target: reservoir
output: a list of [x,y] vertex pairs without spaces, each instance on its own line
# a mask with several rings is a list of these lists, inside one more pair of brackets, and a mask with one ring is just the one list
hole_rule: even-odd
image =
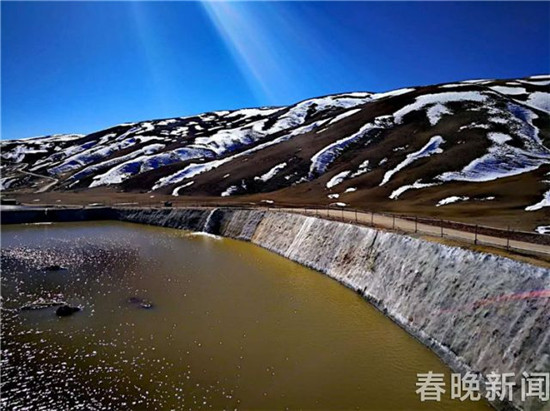
[[[486,402],[464,402],[450,399],[450,369],[434,354],[351,290],[326,276],[249,243],[180,230],[117,222],[84,222],[2,226],[2,408],[89,409],[335,409],[390,410],[402,409],[473,410],[490,409]],[[421,402],[416,392],[417,373],[445,373],[446,390],[440,402]],[[27,310],[35,302],[64,302],[82,309],[69,317],[56,317],[56,306]]]

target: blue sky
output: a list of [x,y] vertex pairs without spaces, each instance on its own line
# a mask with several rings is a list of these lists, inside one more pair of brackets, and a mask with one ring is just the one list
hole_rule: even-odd
[[2,108],[2,138],[16,138],[57,133],[87,133],[123,122],[188,115],[213,110],[268,105],[284,105],[315,96],[346,91],[382,91],[401,87],[475,78],[504,78],[546,73],[550,72],[550,4],[546,2],[532,3],[499,2],[477,3],[430,2],[348,2],[212,2],[117,2],[2,2]]

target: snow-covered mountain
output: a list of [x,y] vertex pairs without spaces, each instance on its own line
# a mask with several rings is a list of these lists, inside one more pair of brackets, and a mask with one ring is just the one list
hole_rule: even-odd
[[87,135],[59,135],[1,142],[2,190],[34,191],[99,190],[110,187],[120,191],[153,191],[177,196],[226,197],[243,196],[324,204],[334,203],[362,207],[369,203],[402,204],[449,207],[459,204],[506,201],[508,206],[534,212],[550,204],[550,75],[511,80],[474,80],[424,87],[407,88],[384,93],[349,93],[309,99],[287,107],[271,107],[211,112],[194,116],[123,124]]

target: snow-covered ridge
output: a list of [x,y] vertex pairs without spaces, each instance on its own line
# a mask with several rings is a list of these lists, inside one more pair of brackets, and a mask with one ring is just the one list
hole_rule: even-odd
[[[434,86],[407,88],[379,93],[351,92],[308,99],[286,107],[265,107],[218,111],[190,116],[121,124],[89,135],[59,135],[1,142],[3,164],[2,185],[5,190],[17,189],[26,184],[37,189],[47,181],[48,189],[60,190],[93,188],[111,186],[124,190],[157,191],[177,195],[238,195],[287,189],[310,184],[315,188],[303,190],[326,201],[328,195],[341,194],[351,185],[359,192],[347,198],[368,198],[362,190],[376,190],[378,198],[401,200],[410,198],[422,188],[491,181],[533,172],[550,164],[550,152],[547,147],[550,131],[543,128],[548,123],[550,75],[509,80],[471,80]],[[457,149],[460,145],[469,145],[476,140],[475,150]],[[538,207],[536,200],[522,207]],[[36,183],[42,174],[49,179]],[[337,193],[330,192],[341,184]]]

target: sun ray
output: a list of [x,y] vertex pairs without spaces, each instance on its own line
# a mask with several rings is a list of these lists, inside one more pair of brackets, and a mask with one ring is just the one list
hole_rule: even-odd
[[[314,36],[299,21],[296,17],[288,13],[285,5],[278,3],[247,3],[202,1],[202,5],[211,22],[232,54],[236,63],[247,80],[254,94],[262,101],[273,104],[281,104],[281,100],[290,93],[300,92],[299,76],[303,74],[303,64],[308,61],[307,53],[312,52],[322,55],[323,51],[317,43]],[[289,42],[301,45],[299,53],[287,46]],[[308,81],[317,81],[315,72],[308,71]]]

